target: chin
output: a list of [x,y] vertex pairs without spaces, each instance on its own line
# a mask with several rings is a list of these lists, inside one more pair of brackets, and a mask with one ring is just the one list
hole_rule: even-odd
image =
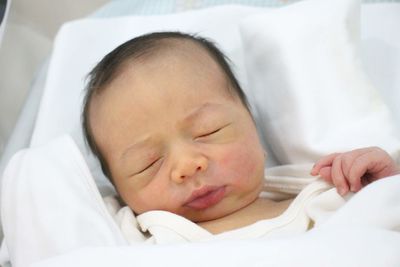
[[[183,215],[186,218],[192,221],[192,222],[199,223],[203,222],[216,220],[227,216],[233,214],[241,209],[246,207],[252,203],[258,198],[258,194],[247,198],[246,201],[242,201],[239,203],[219,203],[225,205],[217,205],[213,207],[203,211],[196,211],[195,213],[191,214],[187,214],[187,216]],[[228,207],[230,208],[225,208]]]
[[204,210],[193,210],[180,215],[182,216],[189,220],[193,222],[198,223],[215,220],[226,216],[236,211],[234,210],[228,210],[218,205],[217,205]]

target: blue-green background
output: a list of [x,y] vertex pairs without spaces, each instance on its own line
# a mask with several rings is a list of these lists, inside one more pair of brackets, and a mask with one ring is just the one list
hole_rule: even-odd
[[[300,1],[298,0],[115,0],[96,11],[93,15],[97,17],[108,17],[129,15],[136,14],[140,15],[157,14],[166,14],[192,9],[196,9],[225,4],[240,4],[264,7],[276,7]],[[400,3],[400,0],[363,0],[364,3]]]

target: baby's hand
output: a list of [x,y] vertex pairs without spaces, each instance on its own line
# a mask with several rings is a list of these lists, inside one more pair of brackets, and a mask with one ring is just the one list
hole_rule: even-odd
[[366,184],[384,177],[395,175],[400,173],[400,170],[394,161],[387,152],[377,147],[370,147],[368,148],[358,149],[344,153],[334,153],[322,158],[316,162],[311,171],[311,175],[319,175],[326,181],[334,185],[340,195],[345,195],[348,191],[357,192]]

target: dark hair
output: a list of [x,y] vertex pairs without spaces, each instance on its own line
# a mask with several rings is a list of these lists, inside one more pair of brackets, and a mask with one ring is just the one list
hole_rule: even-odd
[[89,107],[93,95],[101,93],[117,76],[123,69],[126,64],[135,60],[144,59],[159,51],[163,51],[170,40],[186,41],[190,41],[197,44],[207,52],[216,63],[220,66],[230,85],[229,88],[234,94],[238,96],[243,105],[250,111],[247,99],[239,83],[233,73],[228,63],[229,59],[219,50],[213,42],[204,38],[195,35],[178,32],[153,32],[155,33],[146,34],[132,39],[119,46],[105,56],[90,72],[87,77],[88,82],[86,86],[85,95],[83,102],[82,119],[83,134],[87,144],[95,155],[99,160],[103,171],[112,183],[112,178],[110,170],[95,140],[90,126]]

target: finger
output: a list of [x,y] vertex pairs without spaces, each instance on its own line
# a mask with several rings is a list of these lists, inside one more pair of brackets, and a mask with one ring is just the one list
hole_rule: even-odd
[[349,174],[349,178],[348,178],[351,185],[351,191],[356,192],[360,190],[362,186],[361,182],[361,178],[365,175],[368,169],[368,165],[372,164],[371,163],[370,153],[369,153],[359,156],[361,157],[356,158],[350,170]]
[[319,175],[320,175],[322,179],[331,184],[333,184],[332,180],[331,171],[332,168],[330,167],[324,167],[320,169]]
[[355,159],[353,165],[350,170],[349,175],[349,180],[353,188],[351,190],[356,192],[360,190],[363,184],[363,178],[367,176],[369,182],[382,178],[388,175],[387,170],[391,168],[387,166],[391,166],[392,160],[390,156],[384,151],[378,148],[376,148],[371,150],[367,153],[361,155]]
[[341,156],[339,156],[335,158],[332,164],[332,169],[331,173],[332,177],[332,181],[333,183],[337,189],[338,193],[343,196],[344,195],[349,191],[349,187],[345,178],[342,171],[341,161],[342,163]]
[[397,167],[395,162],[387,152],[377,147],[375,149],[371,151],[369,155],[370,157],[370,164],[368,165],[367,172],[372,179],[372,181],[395,174],[396,172]]
[[310,173],[312,174],[310,175],[318,175],[320,172],[321,168],[329,166],[331,166],[333,161],[337,156],[341,154],[342,153],[334,153],[327,156],[323,157],[316,162],[313,167]]
[[347,152],[342,154],[342,170],[345,177],[348,180],[350,174],[350,170],[354,163],[355,159],[359,157],[364,154],[369,153],[371,150],[371,148],[361,148],[363,149],[358,149]]

